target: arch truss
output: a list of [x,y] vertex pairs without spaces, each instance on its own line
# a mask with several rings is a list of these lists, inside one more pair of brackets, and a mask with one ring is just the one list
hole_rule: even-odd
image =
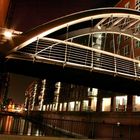
[[[19,37],[14,38],[13,43],[8,45],[10,49],[5,50],[4,48],[0,50],[4,54],[6,54],[6,58],[11,59],[20,59],[53,64],[82,69],[92,71],[96,71],[116,75],[124,76],[128,78],[136,79],[140,80],[140,61],[136,59],[138,56],[136,50],[136,45],[140,44],[140,14],[138,11],[119,8],[105,8],[101,9],[97,9],[85,11],[66,16],[42,25],[26,33],[21,34]],[[127,46],[123,45],[127,42],[129,42]]]

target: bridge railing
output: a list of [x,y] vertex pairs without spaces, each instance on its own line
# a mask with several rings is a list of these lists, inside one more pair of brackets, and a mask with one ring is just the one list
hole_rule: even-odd
[[[109,52],[98,49],[91,47],[86,46],[68,41],[62,41],[54,39],[46,38],[42,38],[44,39],[40,39],[37,43],[35,42],[21,49],[14,54],[19,54],[15,56],[17,59],[23,57],[21,58],[27,59],[29,58],[34,60],[35,61],[40,61],[44,63],[51,63],[53,64],[74,67],[79,69],[83,69],[91,71],[97,71],[109,74],[118,75],[127,77],[135,79],[140,79],[140,61],[137,60]],[[11,58],[14,56],[10,57]]]

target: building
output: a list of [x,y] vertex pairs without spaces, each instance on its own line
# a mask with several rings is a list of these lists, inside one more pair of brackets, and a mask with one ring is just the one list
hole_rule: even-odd
[[[121,38],[121,36],[118,36],[118,38],[116,40],[121,40],[122,42],[123,43],[122,47],[123,46],[122,50],[120,51],[124,56],[133,57],[131,58],[136,57],[134,58],[140,60],[140,41],[135,40],[134,42],[134,40],[129,38],[129,37],[124,36],[122,39],[122,41]],[[140,11],[140,1],[138,0],[122,0],[115,6],[117,7],[121,7],[133,9]],[[136,22],[133,26],[135,34],[136,33],[140,31],[140,24],[136,24]],[[126,18],[126,22],[130,23],[128,22],[131,22],[129,20],[129,16],[127,20]]]
[[25,102],[25,106],[28,110],[51,111],[76,111],[83,112],[81,111],[100,112],[136,112],[140,111],[140,96],[134,95],[128,95],[124,93],[117,93],[111,91],[107,91],[95,88],[83,86],[81,85],[76,85],[67,83],[59,82],[50,82],[45,79],[43,80],[34,81],[27,89],[25,93],[25,98],[26,96]]

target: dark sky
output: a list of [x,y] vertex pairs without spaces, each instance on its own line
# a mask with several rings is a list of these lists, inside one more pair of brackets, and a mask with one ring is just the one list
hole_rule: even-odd
[[[30,29],[54,19],[65,15],[80,11],[102,7],[110,7],[115,5],[119,0],[13,0],[13,5],[10,11],[8,23],[10,27],[20,31],[27,31]],[[34,79],[34,78],[21,75],[11,74],[11,78],[9,90],[9,94],[8,96],[14,99],[16,103],[23,103],[24,101],[24,94],[27,87]]]
[[119,0],[13,0],[14,4],[13,8],[11,10],[11,14],[13,15],[9,15],[10,17],[10,26],[15,29],[21,31],[26,31],[37,26],[47,22],[54,19],[67,15],[72,13],[81,11],[91,9],[102,7],[110,7],[115,5]]
[[11,73],[10,76],[10,81],[9,90],[8,97],[12,98],[13,99],[15,103],[22,103],[20,104],[24,103],[25,96],[23,95],[25,95],[25,91],[29,84],[33,81],[37,79],[38,78],[35,78],[27,76],[15,74]]

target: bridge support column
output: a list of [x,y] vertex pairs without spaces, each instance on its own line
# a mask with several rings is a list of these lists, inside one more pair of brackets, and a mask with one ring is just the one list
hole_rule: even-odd
[[127,103],[127,107],[126,111],[128,112],[132,112],[133,110],[133,95],[128,95]]
[[111,98],[111,110],[109,111],[114,112],[116,107],[115,106],[115,97],[113,95]]
[[88,100],[88,110],[91,111],[91,103],[92,99],[90,97]]
[[97,103],[96,112],[101,112],[102,108],[102,95],[101,97],[100,92],[97,97]]

